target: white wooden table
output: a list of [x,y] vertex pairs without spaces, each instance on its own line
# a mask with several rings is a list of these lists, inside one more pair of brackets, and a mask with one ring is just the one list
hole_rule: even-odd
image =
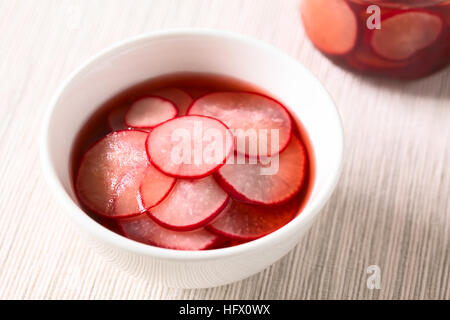
[[[0,299],[16,298],[123,299],[261,299],[295,299],[450,298],[450,68],[426,79],[409,83],[368,78],[346,72],[333,65],[317,52],[306,38],[299,17],[299,0],[139,0],[0,0],[0,233]],[[161,288],[121,272],[97,255],[79,236],[59,205],[53,198],[40,173],[38,139],[43,114],[55,89],[71,71],[92,55],[120,40],[143,33],[175,27],[203,27],[224,29],[247,34],[266,41],[294,56],[321,79],[336,101],[345,125],[347,145],[344,172],[336,191],[320,219],[298,247],[283,259],[263,272],[239,283],[205,290],[188,290]],[[368,290],[366,269],[371,265],[379,266],[381,273],[381,290]]]

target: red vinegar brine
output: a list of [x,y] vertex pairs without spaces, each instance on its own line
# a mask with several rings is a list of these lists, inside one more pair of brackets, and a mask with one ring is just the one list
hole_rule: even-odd
[[314,181],[314,154],[306,130],[281,99],[242,81],[215,75],[189,74],[174,74],[150,80],[114,95],[93,114],[79,133],[73,148],[71,160],[73,184],[79,201],[87,214],[107,228],[137,242],[174,250],[203,250],[223,248],[240,244],[260,238],[284,226],[300,214],[310,195]]

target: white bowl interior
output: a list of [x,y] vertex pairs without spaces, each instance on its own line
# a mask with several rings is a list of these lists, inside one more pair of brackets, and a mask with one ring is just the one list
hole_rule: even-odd
[[[70,179],[69,161],[73,141],[81,127],[98,107],[110,97],[131,86],[153,77],[176,72],[198,72],[213,73],[240,79],[262,88],[281,101],[301,120],[308,133],[314,148],[316,164],[316,175],[312,193],[302,219],[307,219],[314,216],[329,196],[336,182],[339,172],[342,156],[342,127],[334,105],[329,96],[318,81],[304,68],[295,61],[272,47],[247,38],[214,32],[174,32],[139,38],[118,46],[95,58],[77,72],[63,88],[55,101],[53,109],[49,116],[45,135],[49,164],[56,176],[56,179],[73,202],[77,202]],[[307,210],[315,204],[317,210]]]

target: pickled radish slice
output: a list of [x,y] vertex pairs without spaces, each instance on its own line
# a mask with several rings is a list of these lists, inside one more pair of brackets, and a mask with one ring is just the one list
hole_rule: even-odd
[[342,55],[347,53],[353,49],[357,41],[358,31],[356,16],[345,0],[303,0],[301,5],[302,17],[306,32],[313,43],[316,47],[327,54],[338,55]]
[[382,20],[381,25],[381,29],[372,31],[371,41],[371,45],[374,51],[383,58],[394,60],[405,60],[410,58],[420,51],[432,45],[440,36],[443,30],[443,22],[441,17],[434,13],[423,10],[418,11],[399,11]]
[[176,88],[163,88],[156,90],[152,91],[153,95],[161,97],[170,101],[174,103],[177,107],[179,116],[185,115],[193,100],[189,94],[183,90]]
[[115,214],[126,213],[141,213],[146,211],[146,210],[142,202],[141,195],[139,190],[139,186],[141,185],[142,178],[147,168],[143,167],[141,168],[136,168],[124,174],[119,181],[115,189],[113,210]]
[[152,218],[164,227],[174,230],[192,230],[203,226],[208,223],[223,210],[229,200],[228,196],[220,187],[211,176],[202,179],[188,180],[182,179],[178,180],[169,195],[157,206],[151,209],[149,213]]
[[[382,69],[392,69],[405,67],[406,63],[403,61],[395,61],[384,59],[380,57],[371,50],[367,48],[359,48],[354,51],[354,56],[357,61],[358,62],[369,68]],[[349,57],[350,61],[353,57]]]
[[217,234],[236,240],[245,241],[257,239],[270,233],[282,227],[294,218],[298,211],[298,200],[294,199],[284,205],[275,208],[271,207],[258,206],[241,203],[237,201],[231,201],[223,211],[211,224],[207,226],[207,229]]
[[125,116],[125,124],[134,128],[151,128],[176,117],[178,113],[178,109],[176,107],[171,101],[155,96],[147,96],[149,97],[142,98],[132,104]]
[[136,215],[143,211],[137,199],[130,203],[133,193],[136,195],[136,185],[140,186],[139,176],[141,176],[143,171],[149,164],[145,149],[145,141],[148,134],[144,132],[135,130],[125,130],[111,133],[93,145],[84,155],[81,161],[77,174],[75,185],[78,196],[81,202],[89,209],[97,214],[113,218],[121,218]]
[[166,229],[157,224],[149,217],[145,214],[133,218],[118,221],[119,227],[124,235],[128,238],[146,244],[154,245],[159,247],[178,250],[203,250],[208,249],[216,245],[219,241],[220,237],[202,228],[191,232],[179,232]]
[[113,131],[117,131],[124,130],[128,128],[125,124],[124,119],[127,112],[129,108],[128,106],[121,106],[123,107],[116,108],[110,111],[107,117],[107,121],[109,128]]
[[188,115],[203,115],[212,117],[220,120],[226,124],[231,130],[234,130],[235,144],[238,152],[244,154],[254,157],[263,156],[268,156],[281,152],[288,144],[292,134],[292,120],[286,108],[278,102],[268,97],[256,93],[240,92],[216,92],[204,96],[196,100],[188,111]]
[[304,146],[296,137],[292,137],[290,144],[281,154],[273,157],[268,161],[263,163],[259,160],[255,165],[248,162],[244,164],[227,164],[217,171],[217,180],[222,187],[235,199],[247,203],[265,205],[275,205],[287,201],[299,192],[302,186],[304,179],[306,167],[306,152]]
[[183,116],[166,122],[152,130],[148,137],[146,145],[149,158],[153,165],[165,174],[176,177],[183,178],[197,178],[204,177],[215,171],[222,165],[233,150],[233,136],[227,127],[221,122],[212,118],[201,116]]
[[162,173],[153,166],[149,165],[150,166],[146,168],[141,180],[140,191],[140,196],[142,200],[143,207],[148,210],[161,202],[169,193],[172,189],[177,179],[167,176]]

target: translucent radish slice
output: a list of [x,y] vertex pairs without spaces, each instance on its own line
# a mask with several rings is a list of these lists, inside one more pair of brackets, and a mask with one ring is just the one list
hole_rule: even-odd
[[[402,68],[408,64],[403,61],[395,61],[384,59],[380,57],[371,50],[366,48],[359,48],[354,50],[354,57],[357,61],[362,64],[369,69],[371,68],[383,70],[389,69]],[[353,58],[351,55],[348,59],[349,61]]]
[[265,205],[275,205],[287,201],[299,192],[302,186],[304,179],[307,161],[305,148],[302,144],[296,137],[292,137],[291,141],[288,147],[280,154],[264,161],[252,164],[247,161],[245,164],[227,164],[220,168],[216,176],[219,183],[234,199],[247,203]]
[[142,98],[133,103],[125,116],[125,124],[134,128],[152,128],[164,122],[176,117],[178,113],[178,109],[176,107],[171,101],[155,96],[147,96],[149,97]]
[[107,117],[107,120],[109,128],[113,131],[117,131],[124,130],[128,128],[125,124],[124,119],[127,112],[129,108],[128,106],[123,106],[114,109],[110,111]]
[[113,209],[114,213],[120,215],[130,213],[141,213],[146,211],[146,210],[143,204],[139,190],[139,186],[141,185],[143,176],[144,176],[146,169],[145,167],[134,168],[130,171],[126,172],[121,178],[119,182],[116,186],[115,191]]
[[133,194],[136,194],[136,185],[141,185],[137,181],[142,172],[149,164],[145,149],[145,140],[148,134],[141,131],[131,130],[112,132],[92,146],[84,155],[81,161],[77,174],[75,185],[78,196],[81,202],[90,210],[100,215],[113,218],[121,218],[136,215],[142,211],[138,202],[130,203]]
[[399,11],[382,20],[381,25],[381,29],[372,31],[371,40],[371,45],[374,51],[383,58],[399,61],[409,59],[421,50],[430,46],[441,36],[443,29],[443,21],[441,17],[434,13],[423,10],[418,11]]
[[159,204],[169,193],[172,189],[175,184],[176,180],[175,178],[167,176],[162,173],[150,164],[143,174],[142,181],[140,187],[140,192],[142,203],[146,210],[147,210]]
[[171,176],[182,178],[197,178],[204,177],[215,171],[222,165],[233,150],[233,138],[231,133],[227,127],[220,121],[208,117],[200,116],[183,116],[166,122],[152,130],[147,140],[147,150],[149,158],[154,166],[164,173]]
[[[217,234],[236,240],[243,241],[247,241],[256,239],[271,233],[284,226],[296,216],[299,208],[298,205],[299,201],[295,199],[286,204],[275,208],[269,207],[249,205],[232,200],[223,211],[211,224],[207,226],[207,229]],[[238,242],[232,245],[241,244]]]
[[157,224],[149,217],[145,214],[141,215],[141,216],[129,219],[122,220],[118,222],[120,228],[123,234],[128,238],[146,244],[154,245],[159,247],[178,250],[204,250],[215,246],[219,242],[220,237],[202,228],[191,232],[179,232],[166,229]]
[[192,97],[185,91],[177,88],[161,88],[163,89],[154,90],[152,93],[153,95],[161,97],[170,101],[174,103],[178,109],[178,115],[180,116],[185,115],[189,107],[193,101]]
[[164,201],[157,206],[151,209],[149,213],[154,220],[166,228],[174,230],[192,230],[203,226],[207,224],[223,210],[229,200],[228,196],[220,187],[211,176],[202,179],[190,180],[178,180],[173,189]]
[[292,121],[288,112],[284,106],[278,102],[268,97],[259,94],[244,92],[216,92],[204,96],[196,100],[188,111],[188,115],[203,115],[212,117],[220,120],[226,124],[234,133],[235,139],[235,145],[239,153],[248,155],[253,157],[266,156],[279,153],[287,146],[292,134]]
[[302,17],[306,32],[313,43],[316,47],[325,53],[335,55],[343,55],[349,52],[354,48],[357,41],[358,33],[357,19],[354,13],[345,0],[303,0],[301,5]]

